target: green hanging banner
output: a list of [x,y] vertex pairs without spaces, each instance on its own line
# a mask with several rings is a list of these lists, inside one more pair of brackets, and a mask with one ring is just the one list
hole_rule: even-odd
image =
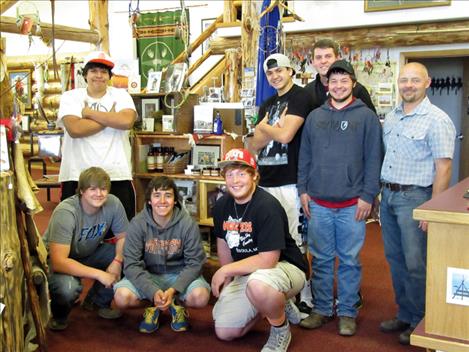
[[[182,10],[177,10],[173,11],[169,11],[140,14],[136,24],[137,50],[137,54],[139,58],[139,66],[140,70],[142,87],[146,87],[149,72],[154,71],[160,71],[171,63],[185,48],[181,36],[175,34],[183,32],[177,27],[180,27]],[[189,11],[186,10],[187,25],[189,25]]]

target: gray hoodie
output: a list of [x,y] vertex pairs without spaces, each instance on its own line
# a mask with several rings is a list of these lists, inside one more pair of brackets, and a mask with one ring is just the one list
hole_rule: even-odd
[[206,256],[202,246],[200,234],[198,226],[186,211],[175,207],[170,221],[164,229],[158,227],[153,219],[151,206],[147,205],[139,214],[132,219],[128,229],[124,250],[124,273],[127,279],[131,281],[133,285],[143,292],[148,300],[153,301],[154,294],[159,288],[151,279],[151,274],[166,274],[173,273],[180,274],[173,287],[179,293],[184,291],[201,273],[202,267],[206,260]]

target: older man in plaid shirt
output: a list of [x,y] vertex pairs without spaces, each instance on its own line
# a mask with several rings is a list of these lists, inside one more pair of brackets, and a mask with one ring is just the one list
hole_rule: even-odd
[[406,65],[401,69],[398,80],[398,88],[403,102],[386,116],[383,131],[386,151],[381,173],[383,187],[380,214],[386,259],[390,266],[396,302],[398,306],[396,318],[381,322],[380,329],[384,332],[400,332],[399,339],[400,344],[409,344],[410,335],[415,327],[423,317],[425,309],[426,251],[427,238],[425,232],[428,224],[413,220],[412,214],[414,209],[448,187],[451,175],[451,166],[455,141],[455,128],[449,116],[431,103],[426,95],[426,90],[431,82],[426,68],[422,64],[414,62]]

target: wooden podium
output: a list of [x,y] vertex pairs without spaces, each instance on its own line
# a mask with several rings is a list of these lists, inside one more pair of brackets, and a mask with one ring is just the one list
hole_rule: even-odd
[[[413,214],[414,219],[428,221],[427,269],[426,288],[426,306],[425,317],[411,336],[411,344],[422,347],[450,352],[456,352],[469,351],[469,305],[447,303],[447,282],[448,268],[453,268],[469,270],[469,200],[462,197],[469,188],[469,178],[466,179],[415,209]],[[469,275],[465,279],[465,286],[468,291],[463,291],[469,293]],[[468,302],[469,296],[460,297]]]

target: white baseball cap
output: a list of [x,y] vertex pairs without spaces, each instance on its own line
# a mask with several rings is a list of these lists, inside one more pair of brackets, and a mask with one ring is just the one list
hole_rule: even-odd
[[102,51],[96,51],[89,53],[84,59],[84,61],[85,65],[92,62],[95,63],[100,63],[110,68],[111,70],[114,66],[114,63],[109,55]]
[[278,53],[275,53],[266,58],[263,64],[264,73],[268,71],[267,70],[277,67],[285,67],[290,68],[293,70],[293,74],[295,74],[295,70],[291,64],[290,59],[286,56],[282,54]]

